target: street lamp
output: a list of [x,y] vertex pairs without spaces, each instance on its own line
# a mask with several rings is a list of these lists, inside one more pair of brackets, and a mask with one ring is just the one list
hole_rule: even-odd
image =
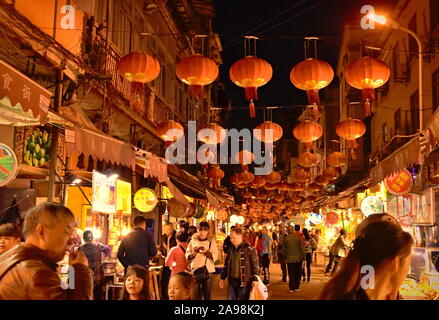
[[422,42],[418,35],[411,30],[407,28],[403,27],[397,22],[387,18],[381,15],[370,14],[369,19],[374,21],[382,25],[390,27],[394,29],[400,30],[410,34],[410,35],[414,37],[417,43],[418,47],[418,58],[419,62],[418,66],[419,70],[419,119],[420,131],[422,134],[423,128],[423,69],[423,47]]

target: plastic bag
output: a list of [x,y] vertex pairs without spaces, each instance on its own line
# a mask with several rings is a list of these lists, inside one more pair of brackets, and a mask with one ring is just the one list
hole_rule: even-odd
[[260,278],[259,276],[256,276],[258,280],[258,284],[256,287],[252,287],[250,294],[249,300],[267,300],[268,298],[268,289]]

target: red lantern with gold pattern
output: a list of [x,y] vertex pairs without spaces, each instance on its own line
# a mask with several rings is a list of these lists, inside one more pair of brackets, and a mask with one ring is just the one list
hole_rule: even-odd
[[272,184],[277,183],[281,180],[281,175],[277,172],[273,170],[270,174],[266,175],[265,178],[267,182]]
[[245,88],[246,99],[250,101],[250,118],[256,118],[255,106],[253,101],[258,99],[257,88],[262,86],[269,82],[272,77],[273,71],[271,65],[266,61],[255,56],[247,56],[235,62],[230,69],[230,79],[238,86]]
[[336,128],[336,132],[338,136],[342,138],[347,140],[349,148],[351,149],[351,155],[352,159],[357,159],[355,154],[354,149],[358,147],[358,144],[356,140],[364,135],[366,131],[366,126],[361,120],[357,119],[348,118],[342,121],[337,124]]
[[366,117],[370,115],[370,102],[375,99],[375,94],[374,89],[382,86],[389,80],[390,74],[390,70],[386,63],[380,60],[366,56],[352,63],[348,68],[346,72],[346,81],[354,88],[362,90],[362,96],[365,106]]
[[340,152],[332,152],[327,158],[327,162],[330,166],[335,167],[341,167],[348,164],[348,160],[347,156]]
[[166,120],[157,126],[156,131],[157,135],[162,139],[165,141],[172,141],[174,142],[179,139],[184,135],[184,130],[183,126],[179,123],[173,120]]
[[251,183],[254,179],[255,178],[254,174],[246,170],[240,173],[239,174],[239,181],[240,181],[245,184],[247,184]]
[[[322,89],[330,84],[334,76],[334,72],[331,66],[327,62],[313,58],[309,58],[295,65],[290,72],[290,80],[296,88],[306,91],[308,98],[309,105],[320,105],[320,100],[318,90]],[[318,109],[314,108],[316,120],[318,116]]]
[[261,124],[257,126],[253,132],[254,135],[257,140],[267,143],[272,143],[280,139],[281,138],[283,134],[283,130],[281,126],[277,124],[270,121],[266,121]]
[[191,98],[195,97],[199,99],[203,99],[203,86],[207,85],[215,81],[218,76],[218,67],[214,60],[206,57],[199,54],[195,54],[184,59],[178,62],[176,66],[176,74],[179,79],[184,83],[190,85],[189,94]]

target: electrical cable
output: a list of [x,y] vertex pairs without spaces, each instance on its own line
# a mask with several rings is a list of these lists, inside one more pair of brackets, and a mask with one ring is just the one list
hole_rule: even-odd
[[27,196],[15,204],[9,207],[8,207],[2,211],[1,210],[0,215],[7,211],[8,210],[17,206],[21,203],[25,201],[26,200],[28,200],[33,207],[34,203],[30,200],[29,201],[29,197],[27,194]]

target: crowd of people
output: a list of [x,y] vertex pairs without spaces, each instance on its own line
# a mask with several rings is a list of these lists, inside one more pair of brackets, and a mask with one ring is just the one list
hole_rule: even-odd
[[[22,230],[19,226],[9,223],[0,225],[0,299],[27,300],[73,300],[102,299],[104,273],[101,256],[110,254],[110,247],[95,241],[92,232],[86,230],[83,235],[84,244],[74,245],[75,220],[72,212],[61,204],[47,202],[36,206],[26,212]],[[133,221],[134,230],[122,239],[116,256],[125,269],[124,283],[121,300],[148,300],[153,298],[148,268],[152,260],[163,265],[160,282],[162,300],[212,300],[213,274],[217,272],[215,264],[221,254],[209,222],[201,222],[197,227],[191,226],[185,221],[178,221],[176,231],[171,223],[167,223],[157,246],[150,232],[146,232],[146,219],[142,216],[136,216]],[[346,230],[341,230],[329,253],[330,259],[325,271],[332,275],[320,295],[320,299],[399,299],[398,290],[407,274],[413,240],[410,234],[404,232],[400,226],[390,221],[377,221],[366,225],[350,247],[346,241]],[[233,227],[223,244],[225,259],[220,276],[219,287],[224,288],[227,280],[227,295],[229,300],[249,300],[253,289],[257,288],[261,277],[266,285],[270,284],[270,262],[280,263],[283,283],[288,281],[289,293],[299,292],[301,281],[310,282],[313,257],[320,240],[320,230],[316,229],[311,232],[296,225],[270,231],[265,227],[256,233],[247,228]],[[74,278],[67,289],[62,284],[58,275],[58,264],[68,252],[68,263],[74,272]],[[361,287],[361,269],[362,265],[370,265],[376,269],[375,289]]]

